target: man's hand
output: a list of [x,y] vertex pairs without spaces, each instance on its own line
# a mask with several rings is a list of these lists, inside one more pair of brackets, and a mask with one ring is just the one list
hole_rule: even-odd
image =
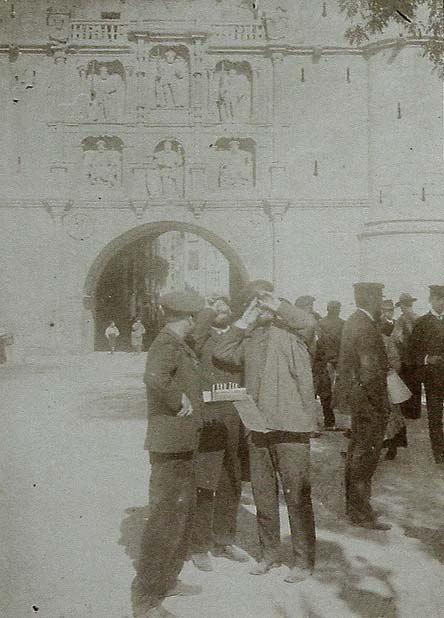
[[255,297],[250,303],[244,312],[241,318],[236,322],[236,326],[242,329],[246,329],[250,326],[255,323],[260,313],[260,308],[258,304],[258,299]]
[[188,397],[183,393],[182,396],[182,406],[178,413],[177,414],[178,417],[184,417],[191,416],[193,411],[193,409],[190,401]]
[[258,301],[259,305],[274,312],[276,312],[282,302],[279,299],[275,297],[269,292],[263,291],[259,296]]

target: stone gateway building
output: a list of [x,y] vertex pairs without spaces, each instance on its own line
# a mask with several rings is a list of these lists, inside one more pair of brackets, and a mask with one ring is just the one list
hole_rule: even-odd
[[161,291],[176,284],[208,293],[219,287],[235,296],[244,279],[270,278],[290,300],[301,294],[316,295],[321,312],[328,298],[342,299],[346,312],[351,308],[351,283],[358,279],[382,280],[389,296],[407,290],[426,303],[427,283],[443,281],[443,85],[422,53],[421,40],[406,40],[395,30],[361,48],[351,48],[343,36],[347,26],[336,1],[256,0],[45,0],[2,2],[0,8],[1,149],[0,158],[0,325],[14,334],[17,350],[78,352],[104,348],[103,332],[108,320],[116,319],[125,341],[133,318],[141,314],[148,329],[156,327],[156,300]]

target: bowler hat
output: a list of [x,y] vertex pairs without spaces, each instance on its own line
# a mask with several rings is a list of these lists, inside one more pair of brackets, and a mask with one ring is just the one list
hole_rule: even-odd
[[429,285],[430,293],[438,297],[444,297],[444,285]]
[[411,306],[417,299],[408,293],[402,292],[399,297],[399,299],[396,303],[395,305],[396,307],[405,306]]
[[190,291],[175,291],[163,295],[160,299],[160,305],[165,309],[179,315],[192,315],[202,310],[205,303],[204,299],[197,293]]

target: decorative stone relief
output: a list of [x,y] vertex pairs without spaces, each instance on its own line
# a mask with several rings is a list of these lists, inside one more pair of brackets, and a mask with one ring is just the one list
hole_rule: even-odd
[[216,152],[218,160],[217,173],[217,187],[222,190],[231,191],[246,190],[252,188],[255,184],[255,143],[251,138],[243,139],[238,139],[220,138],[216,143]]
[[78,106],[81,115],[90,121],[99,122],[117,121],[122,117],[124,109],[125,91],[125,71],[120,61],[104,62],[93,60],[86,66],[78,66],[80,81],[80,93],[78,99]]
[[267,38],[271,40],[285,40],[289,33],[289,18],[287,9],[279,4],[277,7],[268,14],[267,12],[265,20],[266,26]]
[[84,153],[83,157],[84,163],[84,176],[88,185],[92,187],[112,189],[121,186],[122,172],[122,153],[123,143],[118,137],[101,137],[93,138],[91,137],[83,139],[82,146]]
[[150,194],[156,194],[166,198],[176,198],[184,196],[184,176],[185,154],[184,150],[180,143],[174,140],[163,140],[155,149],[154,155],[149,162],[147,172],[147,187]]
[[65,8],[61,8],[60,6],[54,7],[52,6],[48,8],[46,20],[49,30],[49,37],[51,41],[62,43],[66,42],[69,36],[70,30],[71,12]]
[[149,57],[154,94],[154,105],[156,108],[169,109],[173,109],[189,107],[190,101],[190,82],[189,59],[189,52],[187,48],[183,46],[169,46],[157,45],[150,52]]
[[94,225],[90,217],[87,213],[75,210],[72,210],[63,217],[63,225],[68,235],[75,240],[84,240],[90,238],[94,232]]
[[251,66],[246,62],[233,62],[225,60],[217,64],[214,77],[216,88],[216,105],[220,122],[245,122],[249,121],[251,115],[252,93],[252,77]]

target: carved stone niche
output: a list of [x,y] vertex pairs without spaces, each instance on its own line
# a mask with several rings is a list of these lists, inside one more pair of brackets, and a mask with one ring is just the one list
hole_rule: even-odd
[[251,66],[247,61],[235,62],[228,60],[222,60],[216,65],[211,86],[212,94],[212,106],[218,121],[222,123],[245,123],[251,121],[252,110],[253,88],[253,76]]
[[119,121],[124,115],[126,83],[126,72],[121,62],[117,60],[111,61],[104,61],[92,60],[86,65],[82,65],[78,67],[80,81],[77,101],[75,107],[79,116],[85,121],[102,123]]
[[173,110],[188,109],[190,105],[190,51],[185,45],[155,45],[150,51],[148,57],[148,65],[146,75],[147,82],[145,92],[149,109],[164,110]]
[[254,140],[250,138],[228,138],[224,137],[218,139],[215,144],[214,153],[212,164],[210,185],[216,190],[226,193],[244,194],[247,196],[256,184],[256,144]]
[[180,142],[174,139],[165,139],[158,143],[148,163],[146,179],[148,195],[155,197],[160,197],[166,199],[173,199],[182,198],[185,193],[185,152]]
[[66,42],[69,36],[71,20],[71,12],[65,7],[56,6],[58,7],[50,6],[47,10],[46,21],[49,31],[49,37],[50,41],[55,41],[61,43]]
[[120,188],[122,184],[122,161],[123,143],[121,139],[115,136],[100,136],[98,137],[88,137],[84,139],[81,144],[83,155],[83,179],[89,189],[93,192],[113,191]]

